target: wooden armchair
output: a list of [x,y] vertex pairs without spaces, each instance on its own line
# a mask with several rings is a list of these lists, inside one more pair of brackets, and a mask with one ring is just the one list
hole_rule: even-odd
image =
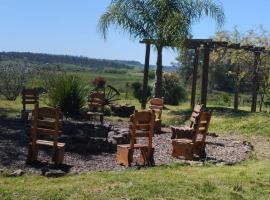
[[104,117],[104,106],[105,106],[104,102],[105,98],[104,93],[96,92],[94,92],[90,94],[89,99],[88,105],[89,107],[89,111],[87,113],[88,118],[89,116],[89,120],[92,120],[94,116],[98,116],[100,118],[100,122],[103,123]]
[[[154,127],[155,115],[153,111],[142,111],[140,112],[135,112],[130,118],[130,127],[129,125],[130,133],[130,144],[126,144],[120,145],[117,146],[117,163],[123,165],[127,167],[131,166],[131,165],[133,158],[133,154],[135,149],[140,149],[141,153],[139,161],[140,164],[150,166],[154,165],[154,149],[152,145],[152,140],[154,133]],[[137,143],[137,138],[141,138],[142,137],[147,138],[147,144],[141,144]]]
[[32,109],[26,109],[27,105],[33,105],[34,107],[36,104],[38,108],[39,104],[39,95],[37,90],[35,89],[29,89],[23,88],[22,93],[22,102],[23,108],[21,112],[21,118],[25,123],[25,125],[28,121],[29,115],[29,113],[32,113]]
[[[62,128],[61,121],[59,120],[63,117],[61,113],[58,109],[45,107],[41,108],[39,108],[36,106],[32,114],[33,115],[31,131],[32,141],[29,145],[28,160],[28,162],[32,162],[37,160],[39,148],[42,146],[48,146],[53,148],[53,152],[52,161],[57,165],[61,164],[63,162],[64,156],[65,147],[65,143],[62,143],[58,142],[58,138],[62,133],[60,129]],[[51,139],[49,140],[37,139],[42,135],[43,137],[46,136]]]
[[161,130],[161,125],[162,119],[161,119],[163,107],[164,107],[164,102],[163,98],[153,98],[149,100],[150,105],[149,106],[150,109],[154,111],[156,116],[155,119],[155,129],[154,127],[155,132],[160,132]]
[[195,154],[201,157],[205,157],[206,155],[205,150],[206,142],[206,136],[208,132],[208,128],[210,123],[212,113],[210,112],[201,112],[195,119],[195,126],[194,124],[195,133],[191,139],[184,139],[186,138],[178,139],[173,139],[172,142],[173,149],[172,156],[175,157],[183,157],[187,160],[191,160],[193,159],[193,155]]
[[190,118],[190,125],[188,126],[179,127],[171,126],[172,134],[172,139],[177,139],[184,138],[191,139],[193,136],[195,130],[194,129],[195,121],[197,116],[201,113],[203,109],[203,105],[201,104],[199,104],[195,106]]

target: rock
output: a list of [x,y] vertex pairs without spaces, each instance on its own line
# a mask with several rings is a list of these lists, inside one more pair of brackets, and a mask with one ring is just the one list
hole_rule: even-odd
[[20,170],[15,170],[15,171],[7,175],[10,177],[17,177],[22,176],[25,172],[23,170],[19,169]]
[[43,176],[56,178],[61,177],[67,174],[65,173],[67,172],[65,172],[61,170],[51,170],[51,169],[41,174],[43,175]]

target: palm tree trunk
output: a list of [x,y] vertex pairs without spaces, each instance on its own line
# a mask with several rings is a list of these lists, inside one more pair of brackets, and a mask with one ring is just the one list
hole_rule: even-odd
[[196,95],[197,78],[198,72],[198,67],[199,55],[199,51],[197,47],[195,50],[194,64],[193,62],[194,66],[193,67],[193,76],[192,85],[191,100],[191,108],[193,109],[195,107]]
[[162,76],[163,72],[162,67],[162,53],[163,47],[157,47],[157,61],[156,74],[155,91],[155,97],[160,98],[162,97]]

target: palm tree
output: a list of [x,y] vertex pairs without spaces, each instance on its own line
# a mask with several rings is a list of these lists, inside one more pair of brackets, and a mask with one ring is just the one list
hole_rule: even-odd
[[108,6],[107,10],[100,18],[98,27],[104,38],[106,38],[109,27],[113,26],[120,29],[129,34],[130,38],[142,40],[147,39],[153,42],[157,51],[157,65],[156,72],[155,95],[157,97],[162,97],[162,52],[164,48],[168,46],[173,47],[181,47],[184,43],[185,39],[189,36],[191,24],[195,21],[197,21],[204,16],[209,16],[215,19],[218,25],[222,25],[224,21],[224,13],[222,7],[218,5],[212,0],[112,0],[111,4]]

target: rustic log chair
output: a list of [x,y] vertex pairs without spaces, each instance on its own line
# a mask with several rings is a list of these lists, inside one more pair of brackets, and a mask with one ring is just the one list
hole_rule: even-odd
[[149,107],[151,110],[155,111],[156,118],[155,119],[155,127],[154,129],[156,133],[162,132],[161,131],[161,125],[162,119],[161,119],[163,107],[164,107],[164,102],[163,98],[153,98],[149,100],[149,105],[150,103]]
[[196,117],[203,111],[203,105],[201,104],[199,104],[194,107],[194,108],[190,118],[190,125],[188,126],[179,127],[171,126],[172,134],[172,139],[177,139],[184,138],[191,139],[193,137],[194,131],[194,126]]
[[[62,143],[58,142],[59,136],[60,136],[62,132],[61,133],[62,123],[61,125],[62,113],[58,110],[60,109],[46,107],[40,108],[36,106],[32,114],[32,124],[31,131],[32,141],[29,145],[28,160],[26,160],[30,163],[37,160],[39,148],[42,146],[48,146],[53,148],[53,153],[52,160],[56,166],[62,163],[64,158],[65,144],[66,143]],[[41,136],[46,136],[50,138],[52,140],[47,140],[37,139]]]
[[[123,165],[127,167],[131,166],[131,165],[133,158],[133,154],[135,149],[139,149],[141,153],[139,161],[140,164],[149,166],[153,166],[154,164],[154,149],[152,145],[152,139],[154,135],[154,126],[155,116],[154,111],[149,110],[151,111],[145,111],[137,112],[136,110],[134,114],[130,116],[130,127],[129,125],[130,133],[130,144],[126,144],[120,145],[117,146],[117,163]],[[143,138],[141,137],[147,138],[147,144],[141,144],[137,143],[137,138]]]
[[212,112],[201,112],[195,119],[195,126],[194,124],[195,133],[191,139],[184,138],[180,139],[173,139],[172,142],[173,149],[172,154],[173,157],[183,157],[187,160],[191,160],[193,159],[193,155],[195,154],[201,157],[205,157],[206,155],[205,150],[206,142],[206,136],[208,132],[208,128],[210,123]]
[[35,89],[29,89],[23,88],[22,93],[22,102],[23,108],[21,112],[21,119],[26,123],[24,124],[28,123],[29,113],[32,113],[32,109],[26,109],[27,105],[31,105],[35,106],[35,105],[39,106],[39,95],[37,90]]
[[98,116],[100,118],[100,122],[103,123],[104,117],[104,106],[105,106],[104,102],[105,98],[104,93],[96,92],[94,92],[90,94],[89,99],[88,105],[89,107],[89,111],[87,113],[88,118],[89,116],[89,120],[92,120],[94,116]]

